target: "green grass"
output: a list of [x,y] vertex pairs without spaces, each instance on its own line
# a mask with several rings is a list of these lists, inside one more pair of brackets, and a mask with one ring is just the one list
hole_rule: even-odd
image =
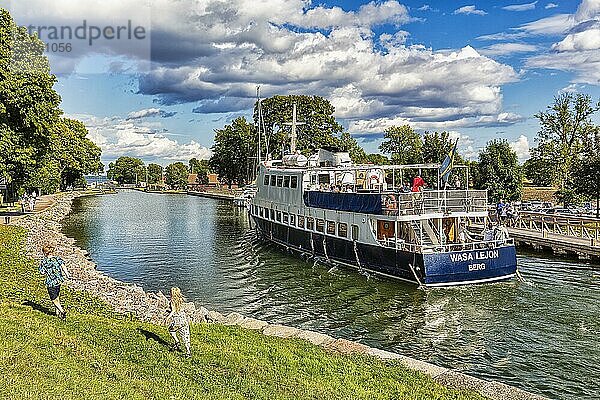
[[20,228],[0,226],[0,373],[0,398],[21,399],[302,399],[481,399],[477,395],[445,389],[424,375],[407,369],[396,363],[386,363],[371,357],[333,354],[300,339],[278,339],[240,328],[203,324],[192,327],[192,359],[186,359],[179,353],[168,352],[169,336],[164,327],[140,322],[115,313],[105,304],[89,295],[64,288],[61,300],[69,309],[68,321],[62,321],[52,315],[53,310],[34,262],[24,256],[22,248],[26,232]]

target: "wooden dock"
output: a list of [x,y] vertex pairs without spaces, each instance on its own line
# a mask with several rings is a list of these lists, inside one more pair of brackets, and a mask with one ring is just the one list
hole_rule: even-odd
[[527,246],[537,250],[550,251],[558,255],[566,255],[575,256],[580,259],[600,261],[600,220],[593,218],[569,216],[556,216],[537,213],[524,213],[515,220],[508,222],[507,227],[510,235],[518,246]]

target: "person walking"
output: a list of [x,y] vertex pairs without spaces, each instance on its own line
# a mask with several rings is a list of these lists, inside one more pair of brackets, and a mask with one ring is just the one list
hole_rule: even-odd
[[53,255],[54,249],[51,245],[47,245],[43,247],[44,258],[41,262],[39,268],[40,273],[45,276],[45,282],[49,296],[56,309],[56,315],[60,318],[64,320],[66,319],[66,312],[60,302],[60,289],[63,282],[70,277],[68,272],[65,267],[65,262],[59,257]]
[[171,289],[170,312],[165,321],[165,324],[169,323],[168,328],[170,335],[174,338],[174,343],[171,350],[180,350],[180,339],[178,338],[178,334],[185,347],[187,357],[191,357],[190,329],[189,320],[183,308],[184,299],[180,289],[177,287],[172,287]]

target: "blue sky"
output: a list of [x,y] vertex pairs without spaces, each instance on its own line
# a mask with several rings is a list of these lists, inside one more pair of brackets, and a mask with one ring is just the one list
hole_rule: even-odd
[[[256,85],[261,85],[265,97],[276,94],[314,94],[326,97],[336,106],[336,116],[368,152],[376,152],[386,126],[408,123],[419,131],[450,131],[459,141],[462,153],[473,160],[488,140],[501,136],[511,142],[522,160],[527,158],[539,125],[532,115],[552,103],[554,96],[565,91],[585,93],[600,99],[600,0],[560,1],[345,1],[309,2],[301,0],[234,0],[227,2],[212,0],[89,1],[59,0],[48,5],[39,0],[22,0],[10,4],[0,1],[11,10],[20,25],[77,27],[82,22],[102,28],[126,24],[129,19],[148,34],[138,41],[100,38],[91,46],[82,41],[71,40],[73,50],[68,53],[48,52],[59,81],[56,88],[62,97],[65,114],[85,121],[92,139],[102,147],[105,163],[120,155],[129,155],[164,164],[195,157],[209,158],[214,131],[241,114],[249,117]],[[49,45],[66,41],[42,35]]]

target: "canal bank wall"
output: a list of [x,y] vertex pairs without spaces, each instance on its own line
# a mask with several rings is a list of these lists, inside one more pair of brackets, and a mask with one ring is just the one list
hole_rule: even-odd
[[[116,280],[97,270],[96,265],[85,250],[78,247],[73,239],[64,235],[61,230],[61,221],[70,211],[73,199],[85,194],[76,192],[56,195],[52,206],[39,213],[26,216],[12,223],[28,230],[26,245],[28,255],[37,260],[42,257],[41,248],[48,243],[56,248],[56,254],[65,260],[72,277],[67,284],[72,289],[90,293],[110,305],[116,312],[134,316],[142,321],[157,324],[162,323],[169,307],[169,299],[161,292],[156,293],[146,292],[142,287]],[[225,315],[192,303],[186,303],[185,308],[193,323],[213,323],[239,326],[243,328],[261,331],[264,335],[282,338],[296,338],[303,339],[331,351],[346,354],[365,354],[385,360],[395,360],[409,368],[429,375],[437,382],[450,388],[471,390],[491,399],[544,399],[544,397],[526,392],[499,382],[483,380],[449,369],[398,354],[375,348],[359,343],[311,331],[275,324],[245,316],[235,312]]]

